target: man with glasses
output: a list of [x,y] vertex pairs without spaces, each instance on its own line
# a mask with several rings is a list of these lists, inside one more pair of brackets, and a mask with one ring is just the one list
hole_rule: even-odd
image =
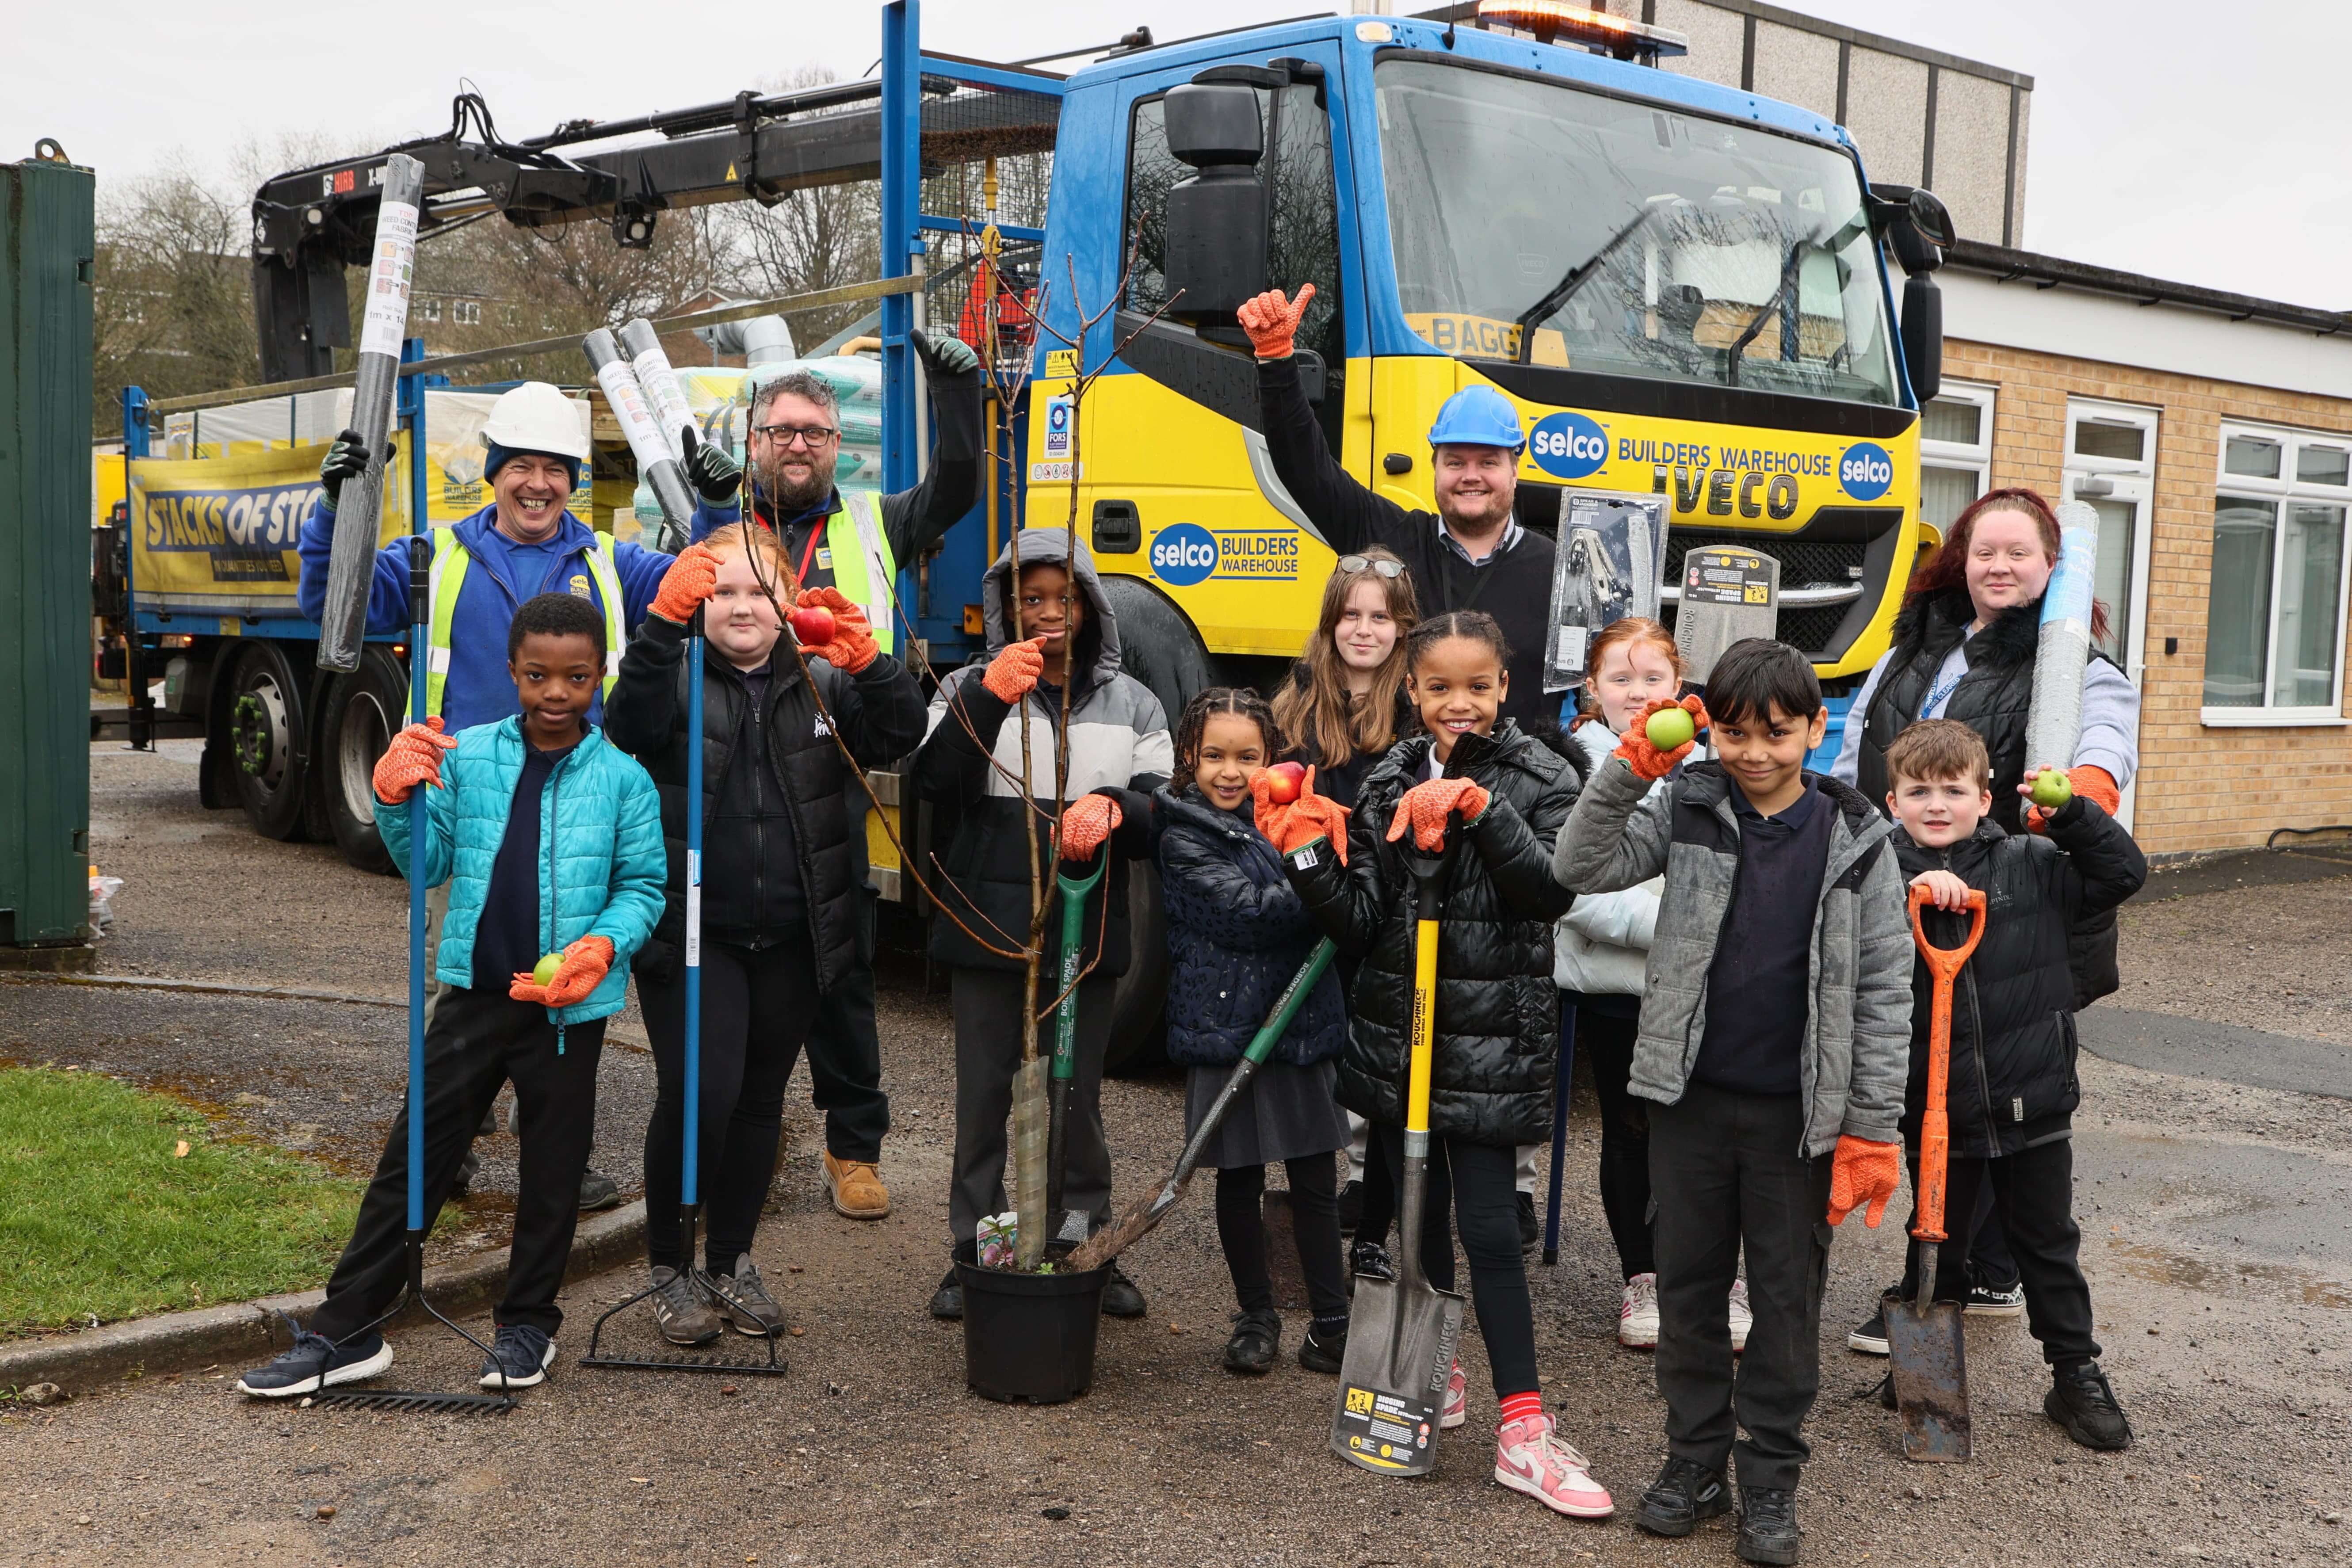
[[[971,510],[980,491],[981,380],[977,353],[958,339],[914,331],[909,338],[930,383],[937,442],[923,480],[909,489],[888,495],[837,488],[842,426],[838,397],[830,383],[813,371],[797,367],[753,384],[747,425],[747,473],[719,444],[699,443],[685,461],[700,501],[692,522],[695,540],[739,520],[740,494],[748,488],[751,516],[779,538],[796,582],[778,588],[831,586],[861,607],[881,652],[897,654],[895,587],[899,563],[918,559]],[[826,1113],[824,1180],[835,1210],[850,1218],[878,1219],[890,1213],[890,1194],[877,1173],[881,1142],[888,1125],[888,1104],[881,1084],[873,969],[879,892],[866,885],[855,962],[822,996],[806,1047],[816,1106]],[[852,787],[852,819],[862,822],[868,805],[862,786]],[[863,834],[854,836],[859,883],[866,880]]]

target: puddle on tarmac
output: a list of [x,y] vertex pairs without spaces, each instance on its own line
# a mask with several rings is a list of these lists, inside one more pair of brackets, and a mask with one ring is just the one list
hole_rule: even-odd
[[2279,1264],[2251,1262],[2223,1258],[2202,1258],[2154,1247],[2109,1242],[2108,1250],[2123,1258],[2123,1270],[2137,1278],[2182,1289],[2230,1295],[2282,1299],[2324,1308],[2352,1310],[2352,1283],[2321,1277],[2309,1270]]

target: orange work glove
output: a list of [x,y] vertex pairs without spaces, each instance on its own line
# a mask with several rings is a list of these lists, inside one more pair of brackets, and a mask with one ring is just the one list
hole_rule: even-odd
[[1900,1176],[1900,1144],[1894,1142],[1877,1142],[1841,1134],[1833,1156],[1828,1223],[1834,1227],[1855,1208],[1866,1205],[1865,1227],[1875,1228],[1880,1223],[1887,1204],[1896,1190]]
[[1123,822],[1123,812],[1117,800],[1106,795],[1087,794],[1066,806],[1061,818],[1060,858],[1076,862],[1090,861],[1101,846]]
[[[2091,799],[2111,816],[2118,814],[2120,805],[2120,786],[2106,770],[2093,764],[2082,764],[2065,771],[2073,793]],[[2050,813],[2040,806],[2028,805],[2025,821],[2030,831],[2044,833]],[[2030,786],[2042,769],[2030,769],[2020,787],[2021,792],[2030,792]]]
[[510,999],[559,1008],[572,1005],[587,998],[608,973],[615,953],[611,940],[597,934],[578,939],[562,950],[562,960],[552,980],[543,987],[534,983],[530,973],[515,973],[509,990]]
[[715,590],[719,556],[700,542],[688,545],[673,561],[661,582],[649,611],[676,625],[686,626]]
[[1306,310],[1317,292],[1314,284],[1303,286],[1296,301],[1287,300],[1282,289],[1267,290],[1241,304],[1237,316],[1259,360],[1287,358],[1294,353],[1294,336]]
[[376,796],[384,803],[396,805],[405,802],[419,783],[441,788],[440,755],[458,744],[456,738],[443,734],[444,721],[437,714],[423,724],[410,724],[394,736],[373,769],[373,783]]
[[1409,825],[1413,831],[1414,842],[1423,851],[1434,853],[1443,847],[1449,814],[1459,812],[1465,825],[1476,818],[1489,805],[1489,793],[1466,778],[1441,778],[1426,781],[1409,789],[1397,804],[1385,837],[1390,843],[1401,839]]
[[1017,703],[1033,689],[1044,671],[1043,647],[1046,639],[1042,637],[1009,644],[993,658],[982,679],[982,684],[992,695],[1007,703]]
[[1255,823],[1260,832],[1285,856],[1318,838],[1328,838],[1342,867],[1347,865],[1349,811],[1335,801],[1314,793],[1316,767],[1307,766],[1297,798],[1288,803],[1277,803],[1270,797],[1275,776],[1270,770],[1263,770],[1250,779]]
[[856,674],[870,665],[879,650],[862,609],[832,586],[803,589],[795,600],[797,608],[822,607],[831,611],[835,618],[835,636],[829,642],[804,649],[810,658],[822,658],[845,673]]
[[1671,752],[1662,752],[1650,742],[1646,731],[1647,720],[1660,710],[1679,705],[1692,714],[1696,731],[1702,733],[1712,724],[1700,697],[1695,693],[1682,698],[1678,703],[1662,699],[1644,706],[1625,731],[1612,755],[1624,759],[1636,776],[1653,782],[1665,777],[1696,746],[1697,737]]

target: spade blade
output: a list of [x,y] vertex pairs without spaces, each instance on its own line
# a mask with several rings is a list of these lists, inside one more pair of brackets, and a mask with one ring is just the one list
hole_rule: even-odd
[[1387,1281],[1360,1277],[1351,1310],[1352,1321],[1342,1367],[1331,1436],[1334,1453],[1378,1474],[1410,1477],[1428,1474],[1434,1468],[1439,1418],[1465,1312],[1464,1298],[1413,1280]]
[[1881,1298],[1906,1458],[1916,1462],[1961,1463],[1972,1458],[1971,1425],[1967,1389],[1962,1312],[1958,1302],[1935,1302],[1926,1307],[1892,1291]]

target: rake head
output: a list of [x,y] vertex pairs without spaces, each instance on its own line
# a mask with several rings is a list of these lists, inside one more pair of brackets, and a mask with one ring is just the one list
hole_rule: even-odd
[[391,1409],[421,1413],[467,1415],[504,1415],[518,1407],[520,1401],[510,1395],[478,1394],[413,1392],[352,1388],[331,1390],[302,1398],[297,1408],[321,1406],[347,1409],[366,1408]]
[[735,1359],[715,1354],[683,1354],[672,1357],[638,1357],[592,1353],[581,1359],[579,1365],[602,1369],[783,1376],[789,1370],[788,1363],[776,1355],[772,1340],[767,1342],[769,1353],[766,1360]]

